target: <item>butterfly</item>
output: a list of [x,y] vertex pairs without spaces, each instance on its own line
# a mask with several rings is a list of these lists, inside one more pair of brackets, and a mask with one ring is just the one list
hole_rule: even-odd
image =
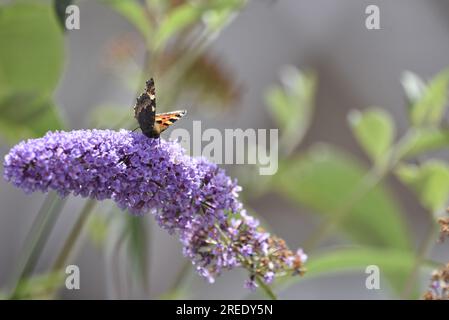
[[136,105],[134,107],[135,118],[137,119],[143,134],[150,138],[158,138],[162,132],[175,122],[184,116],[188,112],[185,110],[181,110],[164,113],[156,114],[156,101],[154,80],[152,78],[146,82],[146,86],[145,90],[137,99]]

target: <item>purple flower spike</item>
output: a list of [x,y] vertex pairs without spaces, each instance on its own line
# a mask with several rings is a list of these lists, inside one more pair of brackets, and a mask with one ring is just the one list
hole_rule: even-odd
[[212,283],[222,270],[241,266],[247,268],[252,278],[259,276],[267,282],[271,282],[274,276],[288,271],[303,273],[301,255],[292,253],[281,239],[272,236],[259,227],[259,222],[244,211],[238,198],[239,186],[226,175],[224,171],[205,159],[188,157],[178,143],[159,139],[150,139],[141,134],[128,131],[94,130],[80,130],[68,132],[49,132],[44,137],[18,143],[4,158],[4,178],[26,192],[55,190],[62,196],[73,194],[100,200],[113,199],[121,209],[126,209],[135,214],[143,214],[149,211],[154,215],[160,226],[172,233],[178,235],[183,246],[183,253],[192,260],[199,274]]

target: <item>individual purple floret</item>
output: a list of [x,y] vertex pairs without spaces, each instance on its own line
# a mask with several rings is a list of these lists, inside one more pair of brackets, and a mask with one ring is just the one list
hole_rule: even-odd
[[244,267],[249,271],[252,289],[256,277],[269,284],[276,275],[288,273],[302,273],[306,257],[300,250],[295,255],[286,246],[284,241],[267,233],[260,227],[258,221],[246,213],[238,199],[239,186],[226,175],[223,169],[205,159],[186,156],[181,146],[176,142],[159,139],[150,139],[141,134],[128,131],[94,130],[77,130],[79,131],[47,133],[44,137],[18,143],[4,158],[4,178],[26,192],[55,190],[62,196],[73,194],[100,200],[113,199],[121,209],[126,209],[135,214],[143,214],[149,211],[154,215],[160,226],[172,234],[177,234],[182,242],[184,255],[190,258],[200,274],[212,283],[224,268]]

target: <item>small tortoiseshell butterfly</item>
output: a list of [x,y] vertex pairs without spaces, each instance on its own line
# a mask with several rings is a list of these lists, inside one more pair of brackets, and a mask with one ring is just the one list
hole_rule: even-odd
[[158,138],[162,132],[166,130],[171,125],[186,114],[187,110],[181,110],[164,113],[156,114],[156,101],[154,81],[152,77],[151,79],[147,81],[145,91],[137,98],[137,102],[134,108],[135,116],[144,135],[150,138]]

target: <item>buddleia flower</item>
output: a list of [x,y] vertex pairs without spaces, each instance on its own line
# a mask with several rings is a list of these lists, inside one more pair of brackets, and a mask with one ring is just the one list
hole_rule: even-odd
[[183,248],[183,254],[191,260],[199,274],[211,282],[224,270],[243,267],[249,271],[248,288],[255,288],[255,278],[270,284],[276,275],[302,274],[306,256],[301,250],[295,253],[289,250],[283,240],[272,235],[261,228],[257,219],[247,214],[238,198],[241,187],[216,165],[203,158],[194,158],[187,155],[178,142],[159,139],[150,139],[141,134],[128,131],[96,130],[78,130],[69,132],[50,132],[41,138],[24,141],[13,147],[4,159],[4,178],[27,193],[38,191],[45,192],[53,190],[63,197],[71,194],[98,200],[111,199],[122,209],[126,209],[133,214],[140,215],[150,212],[161,227],[180,238]]

